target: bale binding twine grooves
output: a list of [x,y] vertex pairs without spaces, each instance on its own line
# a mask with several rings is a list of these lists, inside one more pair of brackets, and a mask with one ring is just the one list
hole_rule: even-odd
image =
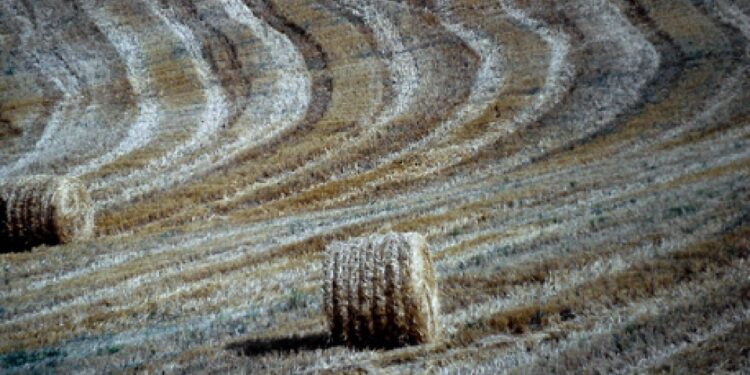
[[350,239],[345,242],[332,242],[326,250],[324,292],[324,304],[332,341],[360,347],[393,347],[426,343],[435,340],[439,334],[439,305],[435,277],[427,245],[422,235],[415,233],[388,233]]
[[43,244],[54,245],[87,238],[92,236],[94,213],[90,197],[84,185],[74,178],[45,175],[35,175],[14,178],[0,182],[0,251],[20,250]]

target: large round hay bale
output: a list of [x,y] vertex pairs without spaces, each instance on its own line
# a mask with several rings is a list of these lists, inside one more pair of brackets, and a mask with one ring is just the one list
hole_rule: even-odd
[[324,292],[325,310],[333,342],[356,346],[375,347],[391,347],[427,343],[436,339],[439,333],[439,310],[438,293],[432,265],[426,242],[419,233],[388,233],[355,238],[345,242],[332,242],[326,250]]
[[25,249],[42,244],[56,245],[90,237],[93,232],[94,213],[90,197],[84,185],[76,179],[72,178],[43,175],[35,175],[15,178],[0,182],[0,244],[0,250],[14,250]]

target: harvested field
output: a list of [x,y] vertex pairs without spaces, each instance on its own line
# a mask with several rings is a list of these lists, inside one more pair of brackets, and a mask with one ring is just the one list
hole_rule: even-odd
[[[0,181],[8,183],[33,175],[52,175],[79,180],[89,193],[95,216],[95,236],[58,246],[42,245],[18,252],[14,243],[0,243],[0,373],[148,371],[152,372],[347,373],[673,373],[750,373],[750,0],[471,0],[443,1],[142,0],[126,1],[62,0],[33,1],[0,1]],[[442,334],[431,343],[391,349],[349,347],[329,341],[324,299],[325,249],[332,242],[390,232],[421,232],[429,246],[439,292]]]

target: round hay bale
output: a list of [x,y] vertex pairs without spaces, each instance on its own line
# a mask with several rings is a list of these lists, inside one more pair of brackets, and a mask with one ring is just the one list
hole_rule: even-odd
[[90,237],[93,232],[94,212],[90,197],[84,185],[75,178],[42,175],[33,175],[0,182],[0,241],[5,245],[2,250],[14,250],[25,249],[42,244],[56,245]]
[[388,233],[355,238],[345,242],[333,242],[326,249],[324,292],[325,309],[332,340],[338,343],[367,347],[393,347],[426,343],[435,340],[439,334],[439,310],[438,293],[432,265],[427,245],[423,237],[417,233]]

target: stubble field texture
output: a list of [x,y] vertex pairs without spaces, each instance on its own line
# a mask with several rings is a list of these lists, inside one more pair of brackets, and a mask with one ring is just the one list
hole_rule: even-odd
[[[56,175],[78,180],[89,192],[95,227],[93,238],[18,252],[0,243],[0,373],[52,372],[101,373],[125,371],[291,373],[750,373],[750,0],[419,0],[403,1],[313,0],[132,0],[4,0],[0,2],[0,181],[15,181],[29,175]],[[442,334],[430,344],[388,349],[347,347],[329,342],[324,295],[326,248],[331,242],[389,232],[417,232],[425,237],[434,267],[440,304]]]

